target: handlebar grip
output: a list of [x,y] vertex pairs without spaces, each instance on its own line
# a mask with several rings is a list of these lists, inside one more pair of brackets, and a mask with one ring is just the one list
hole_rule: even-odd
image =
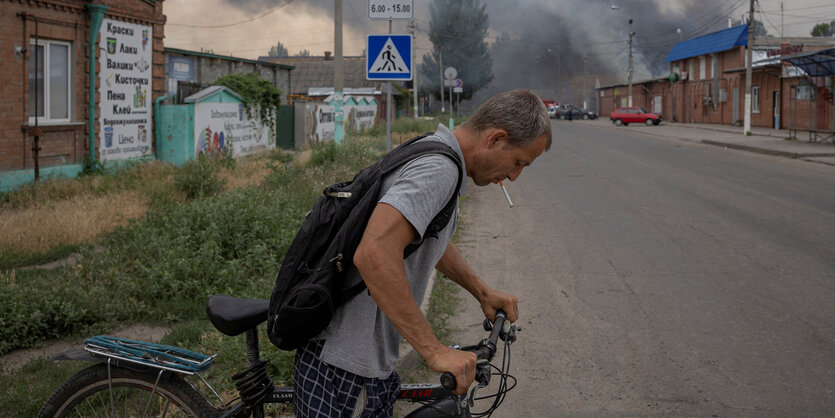
[[[502,310],[498,310],[494,322],[494,326],[491,331],[490,340],[493,345],[492,349],[485,347],[480,347],[471,351],[476,354],[478,359],[483,359],[492,356],[496,342],[506,320],[506,313]],[[454,390],[457,386],[457,381],[454,375],[448,372],[444,372],[440,378],[441,385],[448,390]]]
[[446,389],[452,391],[457,387],[457,383],[456,378],[452,374],[448,372],[444,372],[440,378],[441,385]]

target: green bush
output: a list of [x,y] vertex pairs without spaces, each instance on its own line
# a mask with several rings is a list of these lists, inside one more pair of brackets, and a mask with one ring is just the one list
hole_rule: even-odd
[[224,182],[218,176],[221,165],[215,162],[213,158],[201,155],[196,161],[192,161],[185,164],[179,170],[174,173],[174,183],[177,189],[183,193],[190,199],[201,198],[215,195],[223,190]]

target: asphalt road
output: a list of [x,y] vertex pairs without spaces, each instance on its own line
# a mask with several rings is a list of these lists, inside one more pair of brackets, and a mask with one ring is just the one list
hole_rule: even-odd
[[[554,121],[555,145],[507,188],[517,206],[510,210],[498,186],[480,188],[469,183],[470,198],[463,204],[466,225],[457,242],[464,255],[489,284],[519,295],[522,332],[512,351],[512,373],[520,381],[496,416],[652,416],[665,415],[738,417],[835,415],[835,167],[643,135],[653,127],[602,128]],[[476,331],[483,316],[473,300],[465,299],[457,320],[461,344],[475,343],[485,334]]]

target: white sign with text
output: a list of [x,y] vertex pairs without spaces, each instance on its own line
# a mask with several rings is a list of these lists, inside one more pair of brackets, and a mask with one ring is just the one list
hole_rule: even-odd
[[275,142],[270,134],[269,128],[261,123],[257,116],[257,110],[253,109],[253,119],[248,118],[243,103],[195,103],[194,124],[195,158],[203,154],[208,154],[224,152],[231,148],[232,157],[239,157],[270,149],[275,148]]
[[413,0],[369,0],[368,7],[368,17],[371,19],[413,19]]
[[99,148],[101,160],[111,161],[148,156],[152,154],[152,72],[153,40],[152,27],[118,21],[105,18],[102,24],[100,40],[100,115]]

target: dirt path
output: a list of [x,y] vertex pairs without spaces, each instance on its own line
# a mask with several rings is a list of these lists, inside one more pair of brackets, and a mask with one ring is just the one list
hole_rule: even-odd
[[[0,356],[0,365],[4,375],[17,370],[31,360],[40,357],[47,357],[60,352],[75,348],[81,348],[84,337],[73,338],[45,341],[41,347],[15,350],[4,355]],[[143,324],[134,324],[107,334],[118,337],[153,342],[159,342],[168,332],[170,328],[159,326],[155,326]]]

